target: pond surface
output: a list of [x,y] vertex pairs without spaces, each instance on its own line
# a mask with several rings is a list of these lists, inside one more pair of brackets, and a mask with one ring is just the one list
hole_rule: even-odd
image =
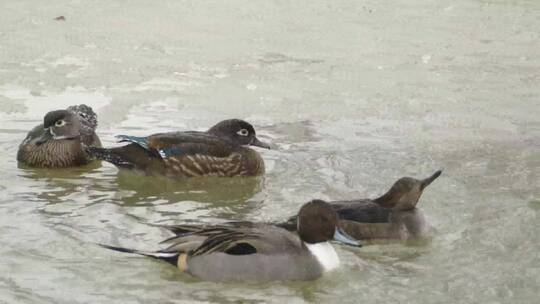
[[[260,302],[293,303],[338,301],[342,303],[534,303],[540,295],[540,2],[536,1],[338,1],[328,2],[294,1],[168,1],[55,1],[46,5],[33,1],[1,1],[0,20],[0,173],[0,303],[113,303]],[[199,281],[177,272],[173,267],[153,260],[110,252],[94,245],[95,241],[151,250],[169,234],[148,224],[171,224],[189,221],[219,222],[231,219],[266,221],[284,219],[311,198],[348,199],[379,196],[400,176],[424,177],[441,168],[445,173],[426,190],[419,205],[437,232],[433,242],[419,246],[388,244],[352,248],[336,247],[342,262],[342,268],[315,282],[279,282],[262,285],[218,284]],[[115,145],[114,134],[144,135],[170,130],[203,130],[223,119],[237,117],[253,123],[261,139],[271,142],[275,149],[261,152],[268,168],[265,178],[171,180],[120,173],[108,163],[66,170],[36,170],[18,167],[15,158],[18,144],[47,111],[81,103],[89,104],[99,113],[99,134],[105,146]]]

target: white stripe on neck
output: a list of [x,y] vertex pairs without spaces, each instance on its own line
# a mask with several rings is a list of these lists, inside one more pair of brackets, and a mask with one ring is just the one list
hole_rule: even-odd
[[339,258],[335,250],[332,245],[328,242],[322,242],[313,244],[305,243],[306,246],[311,253],[311,254],[315,256],[318,261],[323,267],[325,272],[332,270],[338,267],[340,263]]

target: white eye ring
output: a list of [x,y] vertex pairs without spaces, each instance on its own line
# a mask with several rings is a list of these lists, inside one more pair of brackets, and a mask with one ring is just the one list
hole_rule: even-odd
[[57,121],[56,120],[55,125],[57,127],[61,127],[65,125],[66,124],[65,120],[62,119]]
[[80,116],[85,119],[87,118],[87,114],[82,112],[79,112],[79,116]]
[[249,132],[247,129],[242,129],[238,131],[237,134],[241,136],[248,136]]

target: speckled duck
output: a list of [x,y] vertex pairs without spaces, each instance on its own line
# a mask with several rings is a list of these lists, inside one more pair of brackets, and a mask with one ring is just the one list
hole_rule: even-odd
[[[416,206],[425,188],[441,175],[442,171],[439,170],[429,177],[421,180],[409,177],[403,177],[396,181],[387,193],[375,199],[363,199],[344,201],[334,201],[330,203],[339,216],[341,226],[346,233],[359,240],[415,240],[427,237],[429,228],[422,213]],[[289,230],[296,230],[296,216],[290,218],[287,222],[276,224]]]
[[257,151],[249,148],[248,146],[256,146],[269,149],[269,145],[260,141],[256,136],[256,132],[251,124],[239,119],[228,119],[220,122],[205,132],[191,131],[161,133],[143,137],[121,135],[117,137],[120,142],[129,142],[126,146],[106,149],[102,148],[90,147],[86,151],[95,158],[109,162],[122,169],[134,170],[149,175],[163,175],[171,177],[220,176],[226,177],[239,176],[257,176],[265,173],[264,161]]
[[68,107],[66,110],[59,110],[48,112],[44,118],[44,123],[37,126],[30,131],[19,147],[17,154],[17,159],[20,163],[31,167],[54,168],[58,168],[79,166],[87,164],[92,161],[83,148],[83,145],[101,147],[101,142],[95,132],[97,125],[97,116],[90,106],[82,104]]

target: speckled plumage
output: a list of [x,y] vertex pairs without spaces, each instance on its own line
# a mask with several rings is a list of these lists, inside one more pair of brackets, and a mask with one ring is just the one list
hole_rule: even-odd
[[[415,207],[424,189],[440,175],[442,171],[436,171],[433,175],[425,179],[421,180],[409,177],[404,177],[395,182],[389,191],[383,195],[375,199],[363,199],[344,201],[334,201],[330,203],[339,216],[341,225],[346,232],[353,237],[360,240],[392,239],[399,240],[417,239],[425,237],[429,228],[421,211]],[[296,230],[296,217],[294,216],[287,221],[276,225],[292,231]]]
[[[73,125],[68,125],[77,136],[72,136],[62,139],[55,139],[51,133],[49,124],[54,124],[54,121],[45,121],[31,130],[20,145],[17,154],[17,160],[21,163],[33,167],[56,168],[68,167],[85,165],[92,161],[84,150],[82,145],[101,147],[101,142],[95,132],[97,125],[97,117],[90,107],[84,105],[70,106],[67,110],[54,111],[47,113],[46,118],[50,118],[52,112],[68,112],[74,114],[62,117],[73,120]],[[44,127],[47,123],[47,129]]]
[[252,126],[246,122],[235,119],[220,122],[205,133],[192,131],[161,133],[143,137],[121,135],[117,137],[120,142],[129,142],[127,146],[105,149],[92,147],[87,149],[88,153],[96,158],[110,162],[120,168],[135,170],[150,175],[162,175],[173,177],[217,176],[223,177],[242,176],[255,176],[264,174],[264,161],[258,152],[247,147],[248,145],[269,148],[266,144],[259,141]]

